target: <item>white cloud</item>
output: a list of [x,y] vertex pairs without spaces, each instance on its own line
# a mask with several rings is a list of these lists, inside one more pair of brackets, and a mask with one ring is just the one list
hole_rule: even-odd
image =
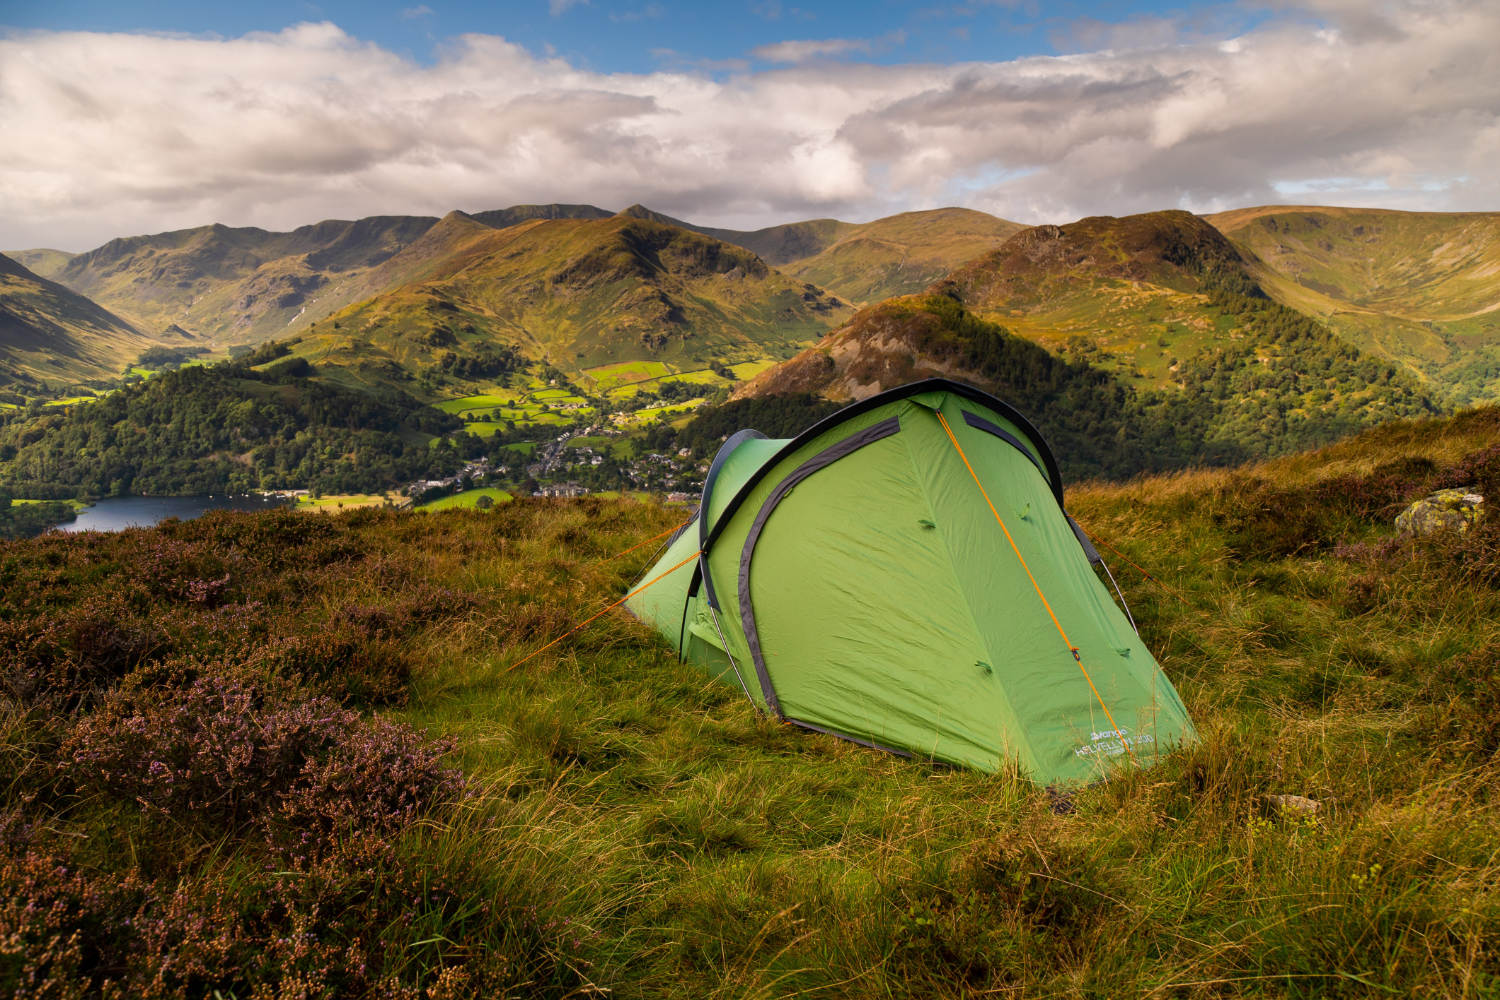
[[848,39],[836,38],[817,40],[790,40],[764,45],[751,50],[752,57],[768,62],[798,64],[820,59],[833,58],[855,54],[871,54],[902,43],[905,38],[904,32],[897,31],[877,39]]
[[598,74],[484,34],[459,37],[423,66],[320,23],[229,39],[122,34],[26,33],[0,36],[0,247],[88,248],[118,236],[219,222],[284,229],[326,218],[486,209],[521,202],[586,201],[614,209],[634,202],[705,223],[749,227],[826,214],[854,219],[955,202],[1028,223],[1180,206],[1199,211],[1292,200],[1440,210],[1500,210],[1500,6],[1432,0],[1379,4],[1376,19],[1352,0],[1318,0],[1318,11],[1281,13],[1246,34],[992,63],[882,66],[822,62],[716,76],[686,65],[644,74]]
[[549,0],[549,11],[551,15],[555,17],[560,15],[572,7],[589,4],[590,0]]
[[401,12],[401,18],[408,20],[431,16],[435,13],[429,6],[423,4],[418,6],[404,9]]
[[826,39],[822,40],[790,40],[758,47],[751,51],[752,56],[763,61],[785,63],[799,63],[819,58],[870,52],[872,43],[863,39]]

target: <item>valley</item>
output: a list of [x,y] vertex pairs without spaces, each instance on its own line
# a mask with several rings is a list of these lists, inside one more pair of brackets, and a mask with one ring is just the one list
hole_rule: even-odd
[[484,461],[481,487],[508,495],[633,491],[690,494],[730,416],[770,433],[793,433],[814,400],[844,402],[928,374],[967,379],[1031,413],[1072,477],[1124,478],[1144,472],[1230,464],[1321,445],[1390,419],[1440,413],[1500,393],[1500,366],[1487,376],[1496,287],[1489,217],[1271,207],[1200,217],[1170,211],[1029,228],[964,208],[915,212],[858,224],[823,218],[746,232],[699,226],[634,205],[618,213],[573,203],[314,224],[284,234],[220,226],[115,240],[90,252],[16,251],[0,293],[10,321],[8,394],[0,398],[0,488],[21,499],[82,498],[125,492],[301,490],[315,496],[364,494],[460,502],[466,469]]

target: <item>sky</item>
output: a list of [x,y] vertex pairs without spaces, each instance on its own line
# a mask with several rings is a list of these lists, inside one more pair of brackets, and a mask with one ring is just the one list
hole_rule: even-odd
[[936,0],[793,4],[784,0],[530,0],[512,3],[260,1],[256,3],[0,0],[0,248],[90,249],[112,238],[218,223],[283,230],[329,218],[478,211],[525,203],[582,202],[616,210],[635,203],[703,224],[746,229],[819,216],[862,221],[898,212],[958,204],[1028,224],[1178,207],[1201,213],[1260,204],[1339,204],[1433,211],[1500,211],[1500,3],[1495,0],[1234,0],[1175,4],[1142,0]]

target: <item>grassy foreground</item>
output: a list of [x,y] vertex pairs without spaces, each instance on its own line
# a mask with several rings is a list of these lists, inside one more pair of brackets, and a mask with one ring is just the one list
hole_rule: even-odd
[[[1204,738],[1151,770],[1057,795],[1009,775],[987,776],[905,761],[757,718],[736,693],[677,663],[642,626],[615,612],[524,664],[517,661],[617,597],[648,561],[652,546],[606,558],[682,519],[681,512],[631,500],[515,501],[485,513],[355,510],[339,518],[217,513],[158,529],[5,543],[0,556],[0,994],[33,997],[945,997],[1494,996],[1500,993],[1500,517],[1463,536],[1400,543],[1388,527],[1401,504],[1438,486],[1463,485],[1500,498],[1500,410],[1388,427],[1321,453],[1238,472],[1197,473],[1071,492],[1070,507],[1091,532],[1160,582],[1111,557],[1144,634],[1187,701]],[[1316,814],[1285,808],[1278,794],[1316,799]]]

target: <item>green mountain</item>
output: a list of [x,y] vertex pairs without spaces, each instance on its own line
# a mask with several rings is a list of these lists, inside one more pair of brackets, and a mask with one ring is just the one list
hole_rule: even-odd
[[982,213],[957,207],[907,213],[844,229],[836,240],[815,254],[787,263],[785,272],[825,288],[855,303],[870,303],[894,296],[914,293],[968,261],[994,249],[1025,226]]
[[1500,399],[1500,213],[1417,213],[1367,209],[1271,206],[1220,213],[1206,218],[1253,258],[1251,271],[1265,291],[1278,301],[1317,318],[1362,350],[1398,361],[1460,402]]
[[793,359],[760,375],[737,393],[737,398],[810,393],[836,400],[860,398],[916,378],[937,375],[960,378],[991,389],[1033,417],[1078,474],[1126,475],[1145,470],[1232,462],[1318,445],[1389,418],[1435,412],[1441,405],[1391,362],[1362,353],[1307,316],[1268,300],[1250,276],[1250,263],[1212,227],[1185,212],[1165,212],[1119,219],[1094,217],[1066,227],[1046,226],[1025,231],[917,295],[892,299],[860,311],[851,321]]
[[39,248],[37,249],[6,251],[6,255],[38,276],[55,281],[66,265],[75,255],[67,252],[53,249]]
[[[296,344],[297,352],[320,365],[342,366],[363,382],[399,380],[505,347],[568,371],[638,358],[699,363],[781,356],[818,337],[849,315],[847,306],[816,287],[784,276],[751,252],[675,226],[624,213],[604,219],[537,220],[492,231],[473,218],[454,212],[408,249],[365,276],[366,282],[407,279],[316,324]],[[429,253],[427,243],[444,248],[442,253]]]
[[328,220],[287,233],[215,225],[155,235],[118,239],[68,260],[56,276],[58,281],[127,317],[140,329],[157,333],[176,326],[221,344],[258,342],[283,333],[304,317],[326,313],[349,303],[344,288],[366,271],[391,257],[429,229],[437,219],[408,217],[374,217],[353,222]]
[[0,386],[34,393],[46,387],[56,389],[72,384],[104,381],[119,377],[124,366],[160,340],[147,336],[127,321],[56,282],[37,275],[6,255],[0,255]]
[[753,231],[745,231],[701,226],[668,216],[637,204],[624,209],[620,214],[690,230],[752,251],[772,266],[779,267],[817,254],[857,227],[853,224],[831,219],[821,219],[782,224]]
[[1246,332],[1211,301],[1213,291],[1230,290],[1259,294],[1249,270],[1250,262],[1212,226],[1185,211],[1164,211],[1119,218],[1093,216],[1065,226],[1044,225],[1021,231],[997,248],[957,269],[939,285],[975,312],[1054,352],[1070,351],[1123,377],[1166,388],[1180,381],[1174,366],[1185,357],[1243,339]]
[[1025,226],[969,209],[949,208],[903,213],[859,225],[831,219],[810,220],[747,231],[701,227],[634,204],[620,214],[683,228],[751,250],[772,266],[824,288],[852,302],[863,303],[917,291],[967,261],[991,249]]

